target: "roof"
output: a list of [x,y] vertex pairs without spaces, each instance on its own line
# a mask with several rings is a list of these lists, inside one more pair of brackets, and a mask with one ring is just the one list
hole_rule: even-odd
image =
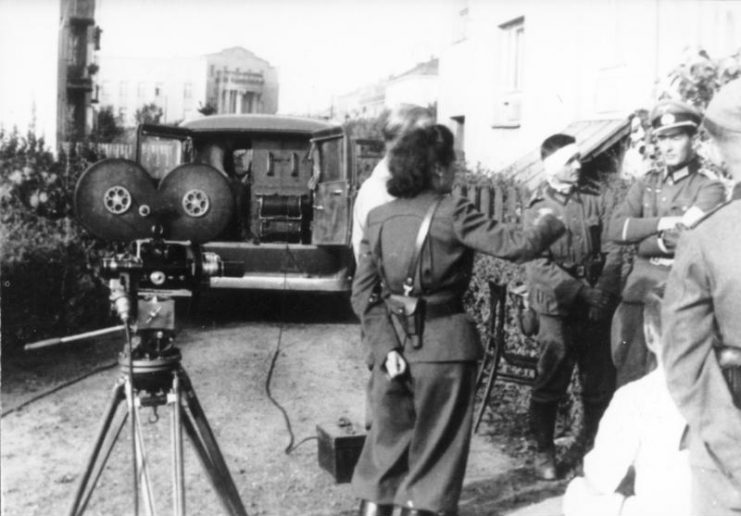
[[[630,121],[627,117],[619,119],[585,120],[573,122],[560,132],[574,136],[581,151],[583,161],[589,161],[606,151],[630,133]],[[528,186],[533,187],[542,180],[544,169],[540,155],[540,148],[538,147],[503,169],[499,171],[506,176],[511,177],[523,182]]]
[[320,130],[336,127],[337,124],[330,123],[325,121],[308,118],[265,114],[235,114],[230,115],[213,115],[185,122],[180,126],[191,130],[196,133],[219,132],[290,132],[310,134]]
[[419,63],[414,67],[398,75],[391,77],[390,80],[394,80],[414,75],[438,75],[439,63],[438,58],[433,58],[428,61]]

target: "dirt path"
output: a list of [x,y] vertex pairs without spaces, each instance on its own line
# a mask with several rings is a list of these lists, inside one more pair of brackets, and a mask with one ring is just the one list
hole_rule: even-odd
[[[316,435],[316,425],[332,423],[342,416],[361,424],[364,410],[363,390],[367,375],[363,363],[356,322],[289,323],[250,321],[191,328],[178,337],[185,367],[206,413],[249,515],[351,515],[357,503],[347,484],[335,484],[333,477],[317,466],[317,441],[307,441],[289,454],[284,453],[290,438],[282,414],[268,399],[265,388],[269,366],[280,337],[280,350],[270,385],[272,394],[288,412],[296,441]],[[93,375],[2,418],[2,514],[9,516],[57,515],[67,511],[112,388],[119,375],[117,367]],[[461,505],[461,516],[500,514],[503,509],[531,498],[541,498],[558,487],[535,483],[524,465],[526,457],[516,455],[516,451],[486,433],[475,437]],[[126,426],[97,487],[86,515],[133,514],[131,488],[131,447]],[[160,412],[161,421],[143,425],[158,511],[170,514],[169,417],[164,407]],[[186,506],[188,514],[209,515],[224,513],[189,443],[185,446]],[[4,381],[3,410],[23,400],[23,389],[13,389]]]

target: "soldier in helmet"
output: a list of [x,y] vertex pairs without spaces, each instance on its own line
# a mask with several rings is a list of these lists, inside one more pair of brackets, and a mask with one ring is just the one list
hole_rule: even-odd
[[526,264],[530,306],[537,312],[539,329],[536,337],[542,349],[538,364],[538,376],[533,386],[530,407],[530,426],[536,442],[535,473],[541,479],[552,480],[557,477],[553,436],[558,403],[566,394],[574,368],[577,364],[581,381],[584,412],[584,444],[589,447],[597,430],[597,425],[614,391],[615,372],[611,361],[609,341],[610,317],[618,295],[621,263],[619,246],[603,240],[606,223],[599,185],[586,179],[581,170],[580,152],[573,135],[556,134],[546,138],[540,147],[547,179],[535,193],[525,214],[525,225],[529,226],[538,209],[549,208],[562,217],[567,229],[565,234],[551,246],[543,256]]
[[690,227],[703,215],[725,200],[725,188],[714,173],[705,168],[696,153],[694,147],[701,114],[693,107],[675,100],[666,100],[658,103],[650,115],[652,130],[661,154],[663,166],[649,171],[632,185],[623,203],[616,209],[609,226],[609,237],[616,243],[637,246],[631,270],[626,279],[621,296],[621,301],[613,317],[611,333],[612,358],[617,370],[617,387],[639,378],[655,367],[655,361],[646,347],[642,329],[643,317],[643,300],[648,291],[666,280],[674,259],[674,252],[680,232],[686,227]]
[[711,149],[727,166],[735,183],[730,200],[708,214],[683,236],[677,249],[676,260],[668,279],[662,315],[664,321],[662,354],[669,390],[680,411],[689,424],[689,449],[692,480],[691,495],[691,515],[741,515],[741,228],[741,99],[741,79],[729,83],[714,96],[706,111],[704,124],[711,137]]

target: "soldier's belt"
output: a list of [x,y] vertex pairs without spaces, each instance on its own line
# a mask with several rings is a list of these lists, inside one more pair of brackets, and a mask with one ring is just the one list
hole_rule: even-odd
[[727,383],[735,404],[737,408],[741,409],[741,348],[725,346],[720,346],[715,348],[717,359],[723,375]]
[[649,263],[656,266],[668,268],[671,268],[674,262],[674,258],[652,257],[649,259]]

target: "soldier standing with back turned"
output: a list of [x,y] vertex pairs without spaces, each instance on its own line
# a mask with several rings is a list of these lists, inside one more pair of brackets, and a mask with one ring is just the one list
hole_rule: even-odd
[[643,299],[652,288],[666,281],[673,262],[676,243],[682,229],[691,226],[705,213],[724,201],[725,189],[714,173],[704,168],[694,149],[698,127],[702,116],[696,109],[680,101],[668,100],[658,103],[650,115],[651,124],[665,167],[651,170],[631,186],[623,203],[616,210],[609,225],[609,238],[618,243],[637,245],[637,252],[621,295],[621,301],[612,320],[612,356],[617,372],[617,387],[643,376],[655,367],[654,359],[646,347],[643,331]]
[[662,314],[664,322],[662,354],[669,391],[689,425],[689,445],[692,480],[691,499],[691,514],[696,516],[741,515],[741,227],[741,80],[737,79],[724,87],[712,100],[706,111],[704,124],[712,138],[711,143],[730,170],[735,184],[731,200],[708,215],[682,237],[677,248],[677,258],[668,280]]

